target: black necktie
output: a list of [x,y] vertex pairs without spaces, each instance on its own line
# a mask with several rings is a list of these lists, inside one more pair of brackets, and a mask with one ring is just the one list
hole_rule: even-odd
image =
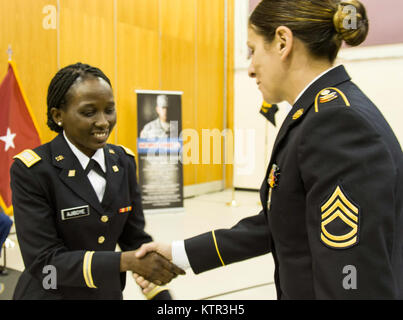
[[275,115],[277,113],[279,109],[277,105],[278,104],[273,104],[273,105],[265,103],[263,103],[260,112],[265,118],[275,126],[276,126]]
[[92,170],[93,170],[98,174],[103,177],[106,178],[106,174],[105,173],[102,169],[98,162],[93,159],[90,159],[90,160],[85,170],[84,169],[84,174],[87,175]]

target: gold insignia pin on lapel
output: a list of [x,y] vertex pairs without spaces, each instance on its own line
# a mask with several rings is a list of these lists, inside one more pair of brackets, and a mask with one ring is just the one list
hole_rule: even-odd
[[68,177],[75,177],[76,171],[77,170],[69,170]]
[[109,149],[109,153],[111,154],[115,154],[115,151],[113,149]]
[[115,164],[112,168],[114,172],[118,172],[119,170],[119,169]]
[[64,158],[64,156],[60,155],[56,157],[55,158],[57,162],[58,160],[58,162],[63,160]]
[[296,120],[302,116],[304,112],[304,109],[300,109],[293,115],[292,119],[295,120]]

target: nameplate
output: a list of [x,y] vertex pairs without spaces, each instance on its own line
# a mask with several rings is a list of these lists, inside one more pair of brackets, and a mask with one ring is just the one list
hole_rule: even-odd
[[90,212],[89,207],[88,205],[84,206],[71,208],[61,210],[61,216],[62,220],[66,220],[83,217],[85,216],[89,216]]

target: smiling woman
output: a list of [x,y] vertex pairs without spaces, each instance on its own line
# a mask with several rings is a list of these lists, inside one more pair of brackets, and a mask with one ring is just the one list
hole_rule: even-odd
[[[14,294],[14,299],[121,299],[126,277],[125,271],[132,271],[157,284],[165,284],[182,271],[158,254],[154,253],[141,260],[135,257],[134,252],[141,244],[151,241],[152,237],[144,231],[145,224],[139,188],[136,178],[136,166],[134,155],[129,149],[106,143],[116,123],[116,116],[114,96],[109,79],[100,69],[84,64],[78,63],[61,69],[51,81],[48,91],[48,127],[59,134],[54,140],[33,150],[27,150],[18,155],[11,169],[11,182],[16,230],[26,270],[22,274]],[[49,265],[57,272],[57,284],[52,290],[42,285]],[[171,299],[168,290],[157,287],[152,298]],[[124,252],[114,252],[117,244]]]
[[[105,146],[107,140],[116,123],[115,103],[111,85],[108,78],[98,69],[90,68],[81,64],[76,64],[74,68],[79,71],[74,74],[78,77],[65,94],[65,98],[54,104],[50,97],[51,102],[48,106],[48,123],[51,129],[58,132],[63,129],[67,138],[85,154],[91,158],[96,150]],[[53,97],[53,92],[57,87],[57,83],[52,83],[49,89],[49,96]],[[87,69],[87,73],[81,74],[85,69]],[[68,71],[62,68],[61,73]]]

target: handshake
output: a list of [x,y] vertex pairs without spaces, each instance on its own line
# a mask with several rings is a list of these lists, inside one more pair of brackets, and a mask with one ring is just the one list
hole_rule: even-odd
[[151,282],[157,285],[163,285],[168,283],[179,275],[184,275],[185,271],[170,262],[172,260],[171,247],[170,245],[166,245],[159,243],[151,242],[142,245],[138,250],[122,252],[121,256],[120,269],[121,272],[128,271],[133,271],[136,282],[144,288],[148,286]]

